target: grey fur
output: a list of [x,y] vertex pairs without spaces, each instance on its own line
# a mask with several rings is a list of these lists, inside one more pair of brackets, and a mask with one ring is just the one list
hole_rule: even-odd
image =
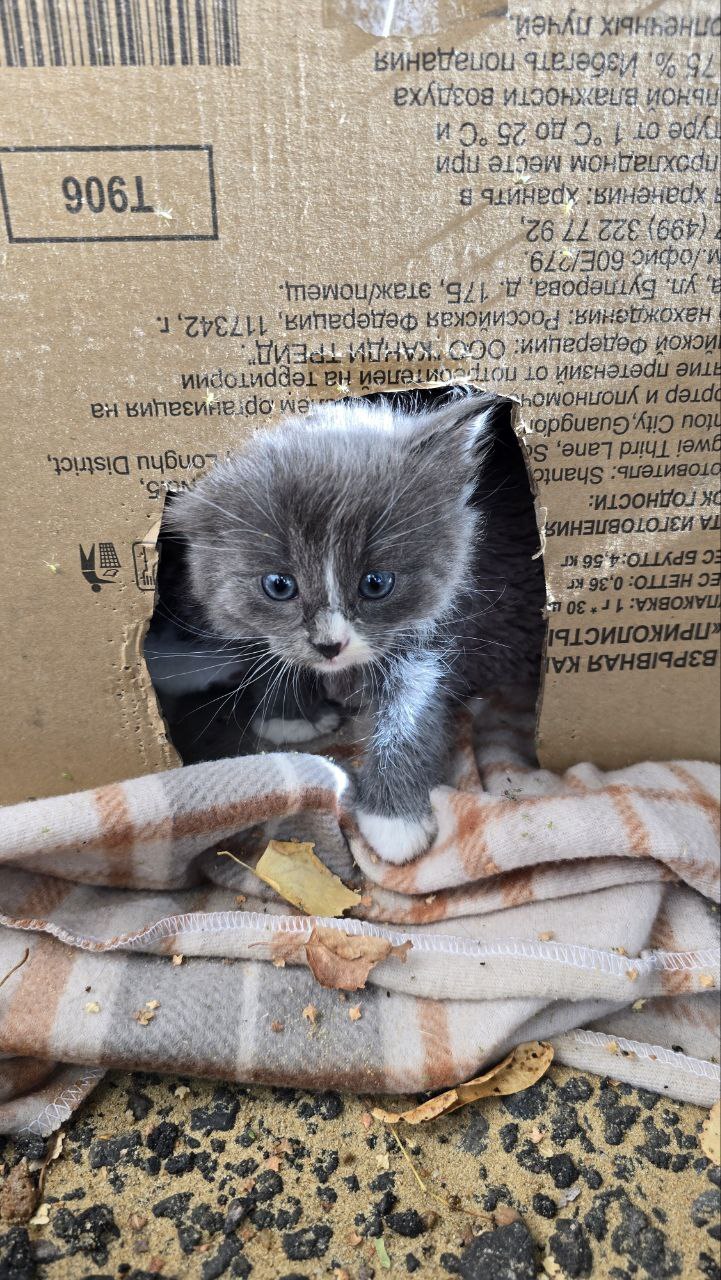
[[[494,428],[494,404],[481,396],[463,395],[422,414],[396,412],[387,400],[318,405],[309,416],[254,435],[243,448],[174,502],[168,516],[169,528],[187,541],[189,586],[204,628],[245,658],[246,681],[258,685],[259,726],[265,716],[317,721],[330,702],[369,708],[372,722],[360,785],[361,807],[374,814],[422,820],[429,812],[429,790],[443,778],[454,705],[465,696],[510,683],[537,681],[542,644],[545,589],[532,502],[516,456],[510,488],[501,444]],[[393,571],[396,587],[387,599],[366,601],[358,593],[359,578],[370,570]],[[264,573],[291,573],[300,585],[297,599],[281,602],[268,599],[259,584]],[[323,659],[314,645],[350,638],[348,650],[332,663]]]

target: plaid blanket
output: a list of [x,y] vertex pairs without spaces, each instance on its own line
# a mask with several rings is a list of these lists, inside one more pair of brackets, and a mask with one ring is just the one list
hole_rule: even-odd
[[[501,698],[481,701],[459,716],[456,751],[449,780],[432,794],[439,835],[428,853],[405,867],[382,861],[363,843],[353,817],[353,741],[320,744],[319,754],[278,753],[221,760],[5,809],[0,817],[0,1131],[52,1132],[110,1067],[119,1067],[372,1093],[432,1091],[470,1077],[523,1039],[551,1039],[557,1060],[708,1105],[719,1091],[719,848],[718,767],[703,762],[645,763],[608,773],[584,763],[556,776],[534,764],[532,712]],[[271,838],[311,840],[326,865],[362,897],[348,918],[316,921],[291,908],[249,871],[216,851],[230,848],[250,864]],[[394,953],[379,961],[354,996],[319,985],[308,965],[307,941],[317,925],[345,934],[412,943],[403,961]]]

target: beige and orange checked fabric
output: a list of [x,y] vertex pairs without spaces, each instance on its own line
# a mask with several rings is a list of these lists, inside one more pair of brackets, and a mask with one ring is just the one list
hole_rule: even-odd
[[[605,773],[586,763],[557,776],[534,765],[532,713],[493,698],[460,715],[453,771],[432,796],[440,834],[428,854],[402,868],[376,858],[359,837],[353,815],[352,744],[333,743],[324,754],[267,754],[206,763],[77,794],[22,804],[0,812],[0,977],[29,954],[0,989],[0,1131],[52,1132],[109,1067],[132,1067],[222,1078],[383,1093],[432,1090],[468,1077],[522,1039],[551,1038],[559,1060],[689,1100],[710,1104],[718,1094],[719,986],[719,769],[705,762],[645,763]],[[405,965],[392,957],[376,966],[358,997],[362,1017],[351,1025],[346,1001],[315,983],[301,946],[313,924],[217,849],[231,847],[251,862],[270,836],[314,840],[318,855],[363,897],[351,919],[322,922],[329,927],[413,942]],[[132,1016],[148,1001],[160,1002],[146,1025]],[[301,1014],[308,1003],[319,1010],[315,1028]]]

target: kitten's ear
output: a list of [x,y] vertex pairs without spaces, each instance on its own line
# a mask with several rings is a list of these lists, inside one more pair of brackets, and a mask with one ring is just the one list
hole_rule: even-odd
[[420,414],[410,421],[408,429],[408,444],[413,453],[456,470],[460,464],[465,473],[475,467],[480,459],[482,446],[490,437],[491,425],[495,415],[495,402],[485,396],[463,395],[451,400],[437,409]]

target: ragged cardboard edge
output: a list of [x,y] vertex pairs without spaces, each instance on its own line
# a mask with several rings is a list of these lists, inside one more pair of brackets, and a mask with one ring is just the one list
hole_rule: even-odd
[[[172,742],[169,727],[165,721],[144,654],[145,639],[158,603],[157,584],[153,592],[144,593],[149,599],[140,601],[145,615],[126,625],[121,643],[120,664],[120,687],[123,697],[133,697],[135,723],[140,723],[148,730],[155,752],[159,751],[161,768],[172,769],[182,766],[182,761]],[[137,541],[148,547],[157,558],[159,553],[157,544],[162,521],[162,515],[153,524],[144,536]],[[144,757],[144,763],[149,764],[146,745],[141,741],[139,745]]]

